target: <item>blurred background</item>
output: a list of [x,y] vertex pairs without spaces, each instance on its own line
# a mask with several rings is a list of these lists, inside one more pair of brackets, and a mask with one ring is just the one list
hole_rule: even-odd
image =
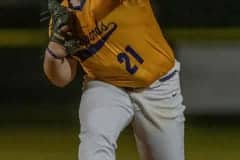
[[[186,106],[186,156],[188,160],[237,160],[240,156],[240,91],[240,20],[240,0],[229,0],[195,1],[189,0],[181,1],[175,0],[167,1],[159,0],[160,9],[158,15],[164,32],[175,51],[177,58],[182,63],[181,83]],[[1,59],[0,68],[1,72],[0,87],[0,159],[9,160],[56,160],[77,160],[79,123],[78,118],[78,110],[81,92],[81,76],[79,75],[75,81],[65,89],[59,89],[48,83],[42,69],[43,53],[47,43],[47,23],[39,23],[39,12],[46,10],[47,0],[38,1],[28,0],[9,0],[0,2],[0,51]],[[119,141],[119,149],[117,153],[118,160],[138,160],[131,128],[127,128],[122,134]]]

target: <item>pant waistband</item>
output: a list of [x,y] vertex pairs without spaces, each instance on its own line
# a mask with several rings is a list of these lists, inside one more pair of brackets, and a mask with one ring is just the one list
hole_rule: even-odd
[[[176,70],[174,70],[167,75],[163,77],[156,81],[154,82],[157,83],[157,81],[160,82],[164,82],[171,79],[173,76],[174,78],[174,74],[175,76],[178,71]],[[145,88],[134,88],[128,87],[124,87],[122,88],[128,91],[135,91],[142,90]]]
[[167,75],[159,79],[160,82],[164,82],[172,78],[172,77],[179,71],[175,70],[173,71]]
[[[167,73],[159,79],[154,82],[152,82],[154,83],[149,86],[151,86],[157,83],[162,82],[160,83],[165,82],[169,80],[175,76],[180,70],[180,63],[176,60],[173,68]],[[123,89],[125,89],[129,91],[141,90],[145,88],[135,88],[127,87],[123,87]]]

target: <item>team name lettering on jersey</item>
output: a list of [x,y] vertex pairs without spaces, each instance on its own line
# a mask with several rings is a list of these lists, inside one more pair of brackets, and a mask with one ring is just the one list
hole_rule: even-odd
[[[110,37],[117,28],[117,24],[115,23],[110,23],[106,25],[102,22],[98,25],[86,36],[84,36],[80,37],[80,44],[83,45],[87,46],[87,49],[81,51],[77,53],[76,54],[77,58],[78,57],[83,61],[84,61],[90,57],[94,55],[103,47],[105,43]],[[95,41],[100,35],[101,37],[102,38],[96,41],[98,42],[92,43],[91,42],[91,41]]]

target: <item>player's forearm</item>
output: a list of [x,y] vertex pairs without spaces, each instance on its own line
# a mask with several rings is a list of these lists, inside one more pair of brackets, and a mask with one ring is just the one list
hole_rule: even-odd
[[[44,71],[50,82],[59,87],[63,87],[70,83],[74,78],[76,74],[77,67],[77,63],[74,59],[70,58],[65,58],[62,60],[57,59],[55,58],[50,54],[46,51],[44,59],[44,63],[43,65]],[[55,48],[56,52],[60,53],[62,49],[60,48]],[[53,48],[52,49],[50,44],[49,46],[52,50]]]

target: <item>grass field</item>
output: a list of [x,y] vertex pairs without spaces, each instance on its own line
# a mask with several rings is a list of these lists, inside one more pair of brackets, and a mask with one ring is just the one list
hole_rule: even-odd
[[[47,123],[33,123],[30,125],[7,125],[7,124],[0,126],[0,159],[5,160],[77,160],[77,156],[78,138],[77,139],[78,129],[77,125],[69,125],[58,123],[58,124],[49,122]],[[230,121],[226,123],[221,123],[225,120],[217,121],[219,120],[213,121],[195,122],[190,119],[187,123],[186,128],[186,160],[238,160],[240,156],[240,132],[239,121],[237,123]],[[117,152],[117,160],[138,160],[137,154],[131,129],[127,129],[121,136],[119,142],[119,148]]]

